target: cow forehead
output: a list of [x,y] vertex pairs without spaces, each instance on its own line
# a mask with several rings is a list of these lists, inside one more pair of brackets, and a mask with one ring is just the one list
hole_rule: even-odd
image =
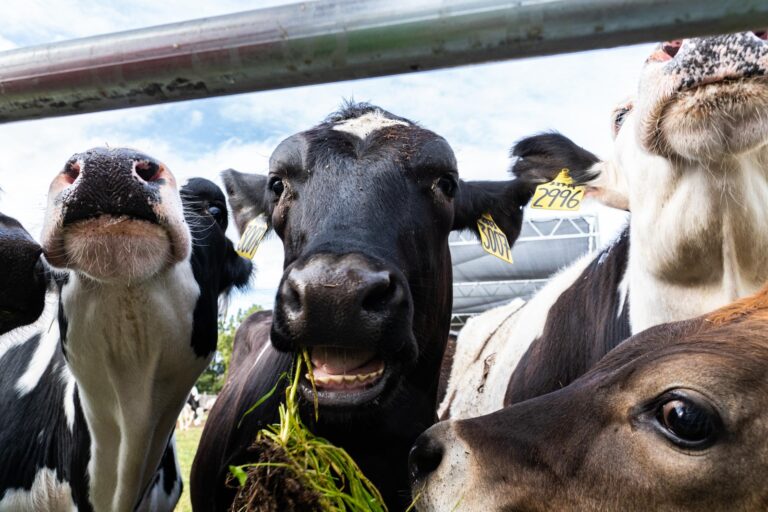
[[381,129],[393,126],[413,126],[405,121],[386,117],[381,111],[377,111],[368,112],[358,117],[345,120],[335,124],[332,129],[338,131],[346,132],[361,139],[365,139],[372,133]]

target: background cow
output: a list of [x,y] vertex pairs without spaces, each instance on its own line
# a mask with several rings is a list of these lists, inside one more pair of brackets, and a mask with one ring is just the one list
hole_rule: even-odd
[[[257,430],[276,420],[278,394],[243,419],[243,413],[272,388],[281,372],[289,368],[294,354],[303,347],[310,351],[319,399],[319,423],[305,407],[303,417],[314,432],[347,449],[382,492],[391,510],[401,510],[410,501],[406,467],[408,450],[418,434],[434,422],[440,364],[448,334],[452,297],[451,263],[447,240],[452,229],[474,229],[481,214],[490,213],[512,244],[519,237],[523,207],[535,188],[529,181],[467,182],[459,180],[454,154],[444,138],[408,120],[369,105],[353,104],[330,116],[324,123],[284,140],[271,156],[269,176],[247,175],[228,170],[223,176],[239,228],[262,212],[284,243],[285,271],[277,294],[270,345],[267,341],[268,320],[263,313],[242,326],[235,344],[235,363],[205,429],[192,473],[192,498],[196,510],[222,510],[232,502],[233,491],[224,486],[229,464],[247,462],[255,456],[246,452]],[[312,392],[305,377],[301,395],[310,401]]]
[[616,348],[588,373],[563,389],[514,405],[484,417],[438,423],[419,438],[411,455],[415,494],[422,492],[418,507],[422,512],[459,510],[484,511],[532,510],[627,511],[764,511],[768,506],[768,333],[768,287],[759,294],[696,319],[660,325],[637,334]]
[[[629,228],[608,248],[580,260],[559,274],[520,310],[510,307],[487,325],[488,317],[478,317],[458,342],[459,350],[467,353],[457,357],[446,399],[440,409],[441,417],[471,417],[560,388],[586,371],[628,335],[660,323],[694,317],[756,291],[768,278],[768,110],[768,36],[763,31],[664,43],[649,58],[643,70],[636,99],[619,106],[613,114],[614,155],[603,162],[560,135],[547,134],[523,140],[516,147],[514,173],[522,177],[568,167],[576,179],[589,185],[588,193],[606,203],[632,211]],[[473,338],[470,334],[477,330],[487,333]]]
[[[219,295],[248,281],[252,265],[238,257],[224,233],[228,222],[223,192],[208,180],[192,179],[179,193],[170,170],[156,160],[130,149],[96,149],[73,156],[51,184],[43,240],[47,260],[57,268],[44,296],[37,296],[32,304],[45,303],[44,311],[34,323],[11,330],[0,337],[0,511],[172,511],[182,489],[171,436],[175,420],[194,382],[210,360],[217,341],[217,302]],[[38,275],[24,274],[29,282],[43,281],[48,271],[29,260],[38,255],[17,227],[5,221],[0,227],[0,238],[20,249],[0,252],[2,263],[25,269],[34,268]],[[2,297],[11,299],[17,288],[5,288]]]
[[47,282],[47,277],[41,257],[42,249],[16,219],[0,214],[0,273],[0,335],[21,326],[34,322],[42,313]]

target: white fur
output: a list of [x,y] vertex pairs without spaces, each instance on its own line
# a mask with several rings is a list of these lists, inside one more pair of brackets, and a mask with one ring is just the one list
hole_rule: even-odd
[[95,282],[73,273],[62,292],[64,310],[69,322],[68,345],[69,365],[78,383],[83,410],[91,435],[91,459],[89,463],[90,498],[95,510],[132,511],[136,500],[153,476],[189,390],[209,359],[196,357],[190,344],[194,309],[199,293],[189,261],[176,265],[148,281],[128,287]]
[[[717,308],[758,290],[768,277],[768,256],[762,248],[768,247],[768,217],[765,206],[768,202],[768,148],[764,146],[741,155],[722,155],[718,161],[676,163],[645,151],[636,140],[638,115],[630,115],[617,138],[614,160],[629,182],[630,226],[629,287],[630,320],[633,334],[661,323],[693,317]],[[683,268],[680,263],[692,245],[722,256],[722,265],[715,267],[708,261],[698,261]],[[693,278],[682,283],[676,281],[680,271],[692,274]],[[716,282],[712,282],[711,275],[723,274]]]
[[399,120],[391,119],[384,116],[380,111],[376,110],[365,114],[356,118],[349,119],[336,124],[332,129],[349,133],[361,139],[365,139],[369,135],[374,132],[383,128],[399,125],[405,126],[409,126],[409,123]]
[[474,417],[501,409],[511,375],[532,342],[542,334],[550,309],[565,290],[570,287],[596,256],[592,253],[581,258],[555,276],[525,305],[519,298],[507,305],[492,309],[471,319],[461,331],[457,340],[457,353],[452,367],[445,399],[438,409],[439,417],[455,419]]
[[7,490],[0,500],[0,512],[18,512],[22,511],[45,512],[77,512],[77,508],[73,503],[71,492],[69,484],[58,479],[55,471],[48,468],[38,470],[30,490],[18,489]]
[[39,342],[34,354],[25,372],[18,380],[16,384],[17,394],[21,397],[30,392],[36,387],[49,365],[60,341],[59,322],[54,318],[50,322],[48,326],[42,326],[44,329],[41,334]]

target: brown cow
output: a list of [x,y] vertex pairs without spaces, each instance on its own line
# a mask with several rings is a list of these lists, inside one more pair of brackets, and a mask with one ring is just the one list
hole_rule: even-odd
[[460,502],[458,510],[511,511],[570,510],[674,511],[765,511],[768,507],[768,347],[768,286],[756,295],[692,320],[659,325],[637,334],[609,353],[594,369],[565,388],[475,419],[439,423],[420,437],[410,455],[415,494],[421,492],[420,511],[452,510]]

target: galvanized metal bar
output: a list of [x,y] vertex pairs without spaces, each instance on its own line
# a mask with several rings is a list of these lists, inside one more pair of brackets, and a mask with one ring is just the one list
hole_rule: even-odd
[[520,57],[565,52],[768,26],[768,3],[764,0],[319,0],[9,51],[0,53],[0,122],[89,112],[197,98],[434,69]]

